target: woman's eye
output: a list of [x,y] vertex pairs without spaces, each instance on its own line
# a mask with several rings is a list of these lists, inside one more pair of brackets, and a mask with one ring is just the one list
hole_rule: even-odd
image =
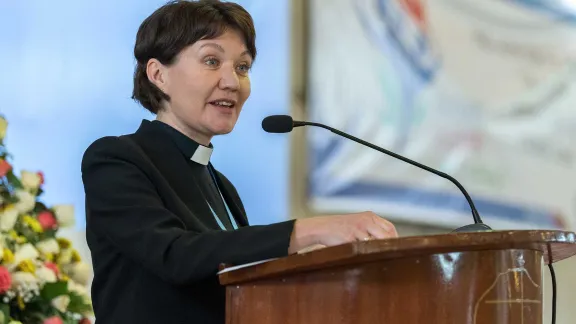
[[250,66],[247,64],[242,64],[238,66],[238,69],[243,73],[248,73],[250,70]]
[[205,64],[212,67],[218,66],[218,62],[219,63],[217,59],[213,58],[209,58],[205,60]]

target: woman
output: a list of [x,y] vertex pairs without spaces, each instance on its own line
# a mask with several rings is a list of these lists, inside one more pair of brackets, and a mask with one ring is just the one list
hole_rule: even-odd
[[86,196],[87,239],[92,255],[95,274],[92,290],[96,321],[104,323],[225,323],[225,290],[219,285],[216,273],[221,263],[238,264],[289,255],[314,244],[330,246],[372,237],[380,239],[397,236],[393,225],[372,213],[339,215],[292,220],[266,226],[250,226],[240,198],[233,185],[208,162],[212,151],[211,140],[214,136],[231,132],[250,93],[249,70],[256,56],[254,25],[251,16],[237,4],[212,1],[170,3],[160,8],[144,21],[138,31],[135,47],[136,67],[133,98],[158,117],[153,121],[144,121],[135,133],[126,136],[98,138],[86,151],[82,163],[82,173]]

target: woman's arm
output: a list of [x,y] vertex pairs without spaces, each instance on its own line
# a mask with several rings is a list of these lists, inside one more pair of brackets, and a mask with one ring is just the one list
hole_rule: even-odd
[[[239,264],[288,255],[294,224],[293,220],[270,225],[245,227],[234,231],[217,231],[201,233],[186,230],[184,225],[178,217],[164,207],[154,185],[142,170],[133,163],[140,157],[131,147],[116,137],[105,137],[93,143],[85,152],[82,163],[82,176],[86,195],[87,229],[110,242],[123,254],[169,282],[176,284],[187,284],[216,274],[220,263]],[[300,241],[308,240],[301,237]]]

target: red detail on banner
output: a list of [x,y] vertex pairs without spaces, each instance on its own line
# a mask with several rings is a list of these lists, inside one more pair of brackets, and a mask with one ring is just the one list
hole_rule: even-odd
[[398,0],[404,8],[417,23],[422,27],[424,26],[425,22],[425,14],[424,9],[422,5],[422,0]]

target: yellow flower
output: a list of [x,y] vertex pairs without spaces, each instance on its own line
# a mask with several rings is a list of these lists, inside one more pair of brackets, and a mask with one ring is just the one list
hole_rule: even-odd
[[34,232],[38,233],[42,233],[43,231],[43,229],[41,225],[38,220],[34,218],[29,215],[24,215],[23,218],[23,222],[31,228]]
[[4,248],[3,251],[3,260],[5,264],[8,264],[13,262],[14,260],[14,255],[10,249],[6,248]]
[[30,273],[34,274],[36,270],[34,263],[30,260],[28,259],[21,262],[18,267],[21,271]]
[[46,253],[45,256],[46,261],[53,262],[54,260],[54,254],[52,253]]
[[66,249],[70,247],[71,245],[71,241],[65,238],[57,238],[57,241],[61,249]]
[[9,232],[9,236],[13,239],[17,239],[18,237],[18,235],[16,231],[14,230],[10,230]]
[[68,264],[72,262],[72,259],[73,253],[71,249],[63,249],[65,250],[61,250],[57,257],[57,263],[62,266]]
[[11,238],[19,244],[22,244],[27,242],[27,239],[23,236],[18,235],[18,234],[15,230],[11,230],[9,233],[10,238]]
[[65,274],[63,273],[61,273],[60,278],[60,280],[65,282],[69,281],[70,278]]
[[17,299],[18,305],[21,310],[24,310],[25,308],[25,304],[23,299],[22,296],[18,295]]
[[0,117],[0,141],[4,139],[5,138],[7,129],[8,123],[4,117]]
[[81,257],[79,253],[76,249],[73,249],[72,252],[72,262],[79,262],[81,261]]

